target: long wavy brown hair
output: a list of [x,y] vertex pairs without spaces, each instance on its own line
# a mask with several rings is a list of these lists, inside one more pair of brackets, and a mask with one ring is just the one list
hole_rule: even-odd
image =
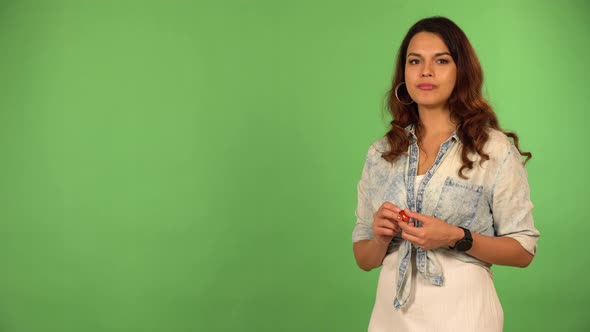
[[[530,152],[520,151],[518,134],[512,132],[508,132],[501,129],[495,112],[482,95],[483,73],[480,63],[472,46],[465,34],[457,25],[448,18],[437,16],[420,20],[411,27],[405,37],[399,49],[394,77],[387,99],[387,108],[393,119],[390,123],[391,127],[386,136],[389,142],[390,150],[381,155],[385,160],[392,162],[401,155],[406,153],[410,143],[408,135],[404,129],[409,125],[414,125],[417,138],[421,139],[422,128],[416,103],[406,104],[400,102],[395,95],[395,87],[406,80],[404,76],[407,50],[410,41],[414,35],[420,32],[429,32],[437,34],[442,38],[449,50],[457,68],[456,84],[447,103],[452,121],[458,123],[457,134],[463,146],[461,151],[462,165],[457,174],[462,178],[468,178],[462,173],[466,169],[472,169],[474,162],[468,158],[470,153],[477,153],[480,157],[480,164],[489,159],[489,155],[483,152],[483,147],[490,137],[486,128],[491,128],[501,131],[512,139],[521,156],[526,156],[525,163],[533,156]],[[398,96],[405,102],[411,101],[403,83],[398,92]]]

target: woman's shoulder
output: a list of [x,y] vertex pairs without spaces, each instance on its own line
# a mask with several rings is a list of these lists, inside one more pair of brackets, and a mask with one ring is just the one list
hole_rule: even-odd
[[382,163],[386,161],[382,157],[385,153],[389,151],[389,143],[387,137],[383,136],[372,142],[368,149],[366,157],[366,161],[371,165],[376,165]]
[[488,134],[488,140],[484,146],[483,150],[492,158],[504,159],[508,154],[514,151],[515,147],[513,142],[505,133],[500,130],[490,128],[487,130]]
[[376,140],[372,143],[369,149],[370,151],[374,151],[376,153],[382,154],[388,151],[390,148],[389,142],[387,137],[383,136]]
[[[391,147],[389,139],[388,134],[384,134],[386,135],[382,136],[376,140],[372,143],[369,149],[369,152],[378,153],[380,156],[384,154],[389,152],[391,149]],[[414,127],[413,125],[409,125],[403,129],[405,130],[405,131],[408,136],[414,134]]]
[[484,146],[484,150],[490,150],[490,152],[498,151],[501,152],[506,152],[512,148],[513,144],[509,137],[503,132],[496,129],[490,128],[487,130],[488,134],[488,140]]

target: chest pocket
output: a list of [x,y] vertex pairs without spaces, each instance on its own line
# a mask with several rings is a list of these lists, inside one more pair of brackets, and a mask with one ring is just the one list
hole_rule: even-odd
[[438,218],[447,222],[447,223],[468,228],[474,220],[483,190],[483,186],[476,185],[463,181],[448,177],[444,183],[440,197],[435,208],[434,217]]

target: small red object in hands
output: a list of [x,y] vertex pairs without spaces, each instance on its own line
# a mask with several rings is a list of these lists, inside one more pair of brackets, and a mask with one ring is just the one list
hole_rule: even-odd
[[410,217],[407,216],[403,210],[398,213],[401,219],[401,221],[405,222],[409,222],[410,221]]

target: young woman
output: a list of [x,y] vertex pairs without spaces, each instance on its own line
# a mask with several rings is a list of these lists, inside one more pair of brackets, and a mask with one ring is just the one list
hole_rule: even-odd
[[432,17],[420,21],[410,28],[400,47],[388,105],[393,119],[390,130],[369,148],[358,189],[357,221],[353,233],[354,256],[360,268],[367,271],[382,266],[369,331],[502,331],[503,311],[495,290],[490,268],[492,264],[527,267],[534,257],[539,233],[534,226],[527,178],[521,155],[531,159],[531,154],[520,151],[517,134],[502,131],[496,115],[481,94],[483,75],[479,60],[463,31],[448,18]]

